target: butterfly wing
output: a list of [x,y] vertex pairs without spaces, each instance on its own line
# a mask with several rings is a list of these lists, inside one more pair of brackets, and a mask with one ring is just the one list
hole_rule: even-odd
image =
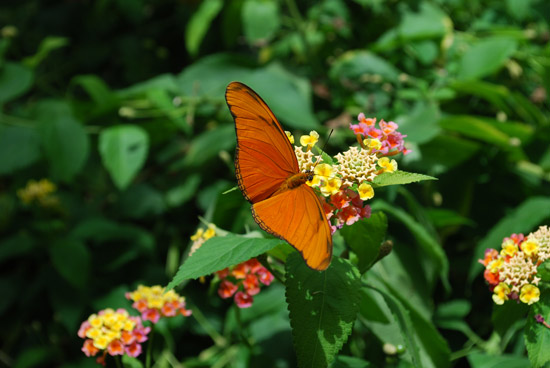
[[226,100],[234,119],[236,128],[237,144],[235,159],[236,175],[239,187],[248,201],[252,203],[258,202],[270,197],[288,177],[299,172],[299,166],[292,146],[281,126],[265,102],[250,88],[240,82],[231,82],[226,89]]
[[237,146],[235,158],[236,175],[239,187],[247,200],[253,204],[252,209],[254,219],[262,229],[286,241],[302,253],[302,255],[309,267],[320,270],[326,269],[330,263],[332,252],[332,239],[329,225],[320,202],[313,190],[304,183],[296,188],[277,192],[289,177],[299,173],[299,166],[292,146],[281,126],[265,102],[250,88],[240,82],[231,82],[226,89],[226,100],[235,121],[237,140]]
[[310,268],[324,270],[329,266],[332,255],[332,239],[330,227],[321,204],[317,196],[311,188],[304,184],[294,189],[285,191],[272,197],[254,204],[252,210],[254,218],[263,230],[285,240],[299,251]]

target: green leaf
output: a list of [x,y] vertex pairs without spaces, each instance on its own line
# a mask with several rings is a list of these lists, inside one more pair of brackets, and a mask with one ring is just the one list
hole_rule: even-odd
[[399,126],[399,130],[402,134],[407,135],[406,141],[420,144],[428,142],[440,133],[441,129],[437,123],[441,113],[440,112],[438,106],[434,103],[427,103],[423,101],[419,101],[410,112],[395,119]]
[[32,70],[20,64],[11,62],[5,62],[0,67],[0,106],[4,103],[12,100],[22,95],[30,89],[32,85],[34,77],[34,74]]
[[411,357],[412,362],[415,367],[420,367],[421,360],[419,354],[419,348],[415,340],[415,330],[409,312],[397,298],[379,289],[373,288],[376,291],[382,295],[386,303],[390,309],[395,319],[398,323],[400,327],[402,335],[408,351]]
[[370,218],[359,221],[350,226],[346,226],[341,229],[341,232],[347,245],[357,254],[359,261],[357,266],[361,274],[368,270],[379,257],[380,248],[385,237],[387,229],[387,220],[386,215],[382,212],[374,212]]
[[43,147],[50,166],[51,175],[55,178],[62,181],[70,182],[74,177],[81,170],[85,163],[89,153],[89,138],[82,124],[69,116],[64,116],[60,117],[52,117],[48,121],[43,121],[40,129]]
[[132,125],[119,125],[103,129],[99,136],[99,149],[104,167],[107,169],[116,186],[120,189],[124,189],[128,186],[144,164],[147,156],[149,142],[147,133],[142,128]]
[[286,269],[286,294],[290,316],[294,344],[297,355],[299,367],[327,367],[334,359],[336,355],[350,335],[359,308],[360,294],[360,275],[357,269],[348,261],[335,256],[329,268],[323,272],[311,270],[296,251],[287,258]]
[[366,368],[373,367],[371,363],[365,360],[356,357],[339,355],[335,360],[331,366],[331,368]]
[[40,139],[35,129],[28,127],[10,126],[0,125],[0,175],[8,174],[31,165],[37,161],[40,157]]
[[244,2],[242,9],[242,18],[244,34],[250,44],[264,43],[271,39],[280,27],[279,10],[279,4],[276,2],[272,2],[257,0],[248,0]]
[[437,178],[423,174],[407,172],[398,170],[392,173],[386,172],[379,175],[375,177],[372,183],[376,185],[377,187],[393,185],[400,185],[427,180],[438,180]]
[[527,358],[521,356],[508,354],[497,355],[474,351],[467,355],[468,361],[472,368],[507,368],[528,367],[530,366],[529,361]]
[[419,39],[442,37],[445,33],[446,29],[446,23],[450,21],[445,13],[431,3],[423,2],[420,5],[420,12],[416,13],[409,12],[405,12],[402,22],[399,27],[399,34],[403,42],[408,42]]
[[342,78],[357,79],[366,74],[375,75],[380,75],[385,79],[393,82],[397,81],[400,72],[390,63],[371,52],[362,50],[351,50],[353,51],[348,51],[340,56],[334,61],[328,75],[333,79],[338,80]]
[[446,130],[458,133],[468,137],[477,139],[481,141],[496,145],[505,149],[509,149],[513,147],[509,136],[485,121],[474,116],[468,116],[462,115],[460,116],[448,116],[439,120],[439,125]]
[[196,193],[200,184],[201,180],[200,175],[190,175],[183,184],[170,189],[166,191],[165,195],[165,199],[166,203],[169,207],[177,207],[183,204],[192,198]]
[[454,136],[440,134],[430,141],[419,147],[422,155],[421,160],[411,163],[411,167],[417,167],[421,170],[427,170],[434,175],[439,175],[469,159],[480,150],[481,144],[473,141]]
[[129,355],[125,354],[122,357],[122,362],[124,367],[127,368],[143,368],[144,366],[142,362],[137,358],[131,357]]
[[26,349],[19,353],[17,359],[12,366],[15,368],[30,368],[35,367],[41,365],[45,365],[50,362],[53,364],[56,359],[56,351],[50,347],[35,346]]
[[468,218],[464,217],[460,215],[454,211],[446,209],[440,208],[430,208],[425,210],[431,221],[435,227],[440,228],[451,226],[458,226],[463,225],[474,226],[475,222]]
[[517,48],[517,41],[511,38],[493,37],[481,41],[470,48],[461,58],[457,77],[461,80],[479,79],[489,75],[495,72],[504,65],[515,52]]
[[484,253],[487,248],[497,248],[501,245],[503,238],[510,236],[513,233],[523,233],[527,234],[535,229],[542,221],[550,216],[550,198],[544,197],[531,197],[525,201],[496,224],[478,244],[475,248],[471,263],[468,278],[471,282],[475,276],[483,271],[483,267],[478,264],[477,260],[483,258]]
[[550,309],[550,289],[546,286],[541,286],[541,291],[540,300],[531,306],[527,320],[524,337],[529,359],[533,367],[542,367],[547,365],[550,361],[550,329],[535,320],[535,316],[540,315],[549,323]]
[[187,167],[198,167],[202,166],[207,162],[218,156],[219,152],[232,149],[236,144],[235,129],[233,124],[226,124],[220,126],[215,129],[206,131],[199,135],[194,137],[183,160],[183,165]]
[[222,8],[224,2],[221,0],[203,0],[201,3],[197,11],[192,16],[187,25],[185,35],[185,42],[187,50],[192,56],[196,56],[198,53],[200,45],[214,18],[218,15]]
[[64,37],[47,36],[49,37],[44,38],[40,44],[38,50],[35,55],[25,58],[22,62],[27,66],[31,68],[35,68],[53,51],[57,49],[69,45],[69,39]]
[[373,210],[382,210],[394,217],[406,226],[411,232],[424,252],[432,258],[437,263],[437,267],[440,271],[439,273],[442,281],[445,286],[449,288],[448,281],[449,263],[446,255],[438,241],[432,237],[426,229],[410,215],[401,209],[391,205],[383,201],[379,200],[372,204]]
[[230,235],[222,237],[214,237],[205,242],[200,248],[181,265],[173,279],[168,284],[167,289],[171,289],[178,285],[186,279],[196,278],[207,275],[225,268],[248,260],[268,251],[281,243],[281,240],[275,239],[251,238]]
[[73,78],[71,81],[71,86],[81,86],[84,90],[98,106],[102,110],[108,110],[114,107],[119,103],[118,98],[110,89],[106,83],[102,79],[95,75],[80,75]]
[[53,243],[50,249],[50,255],[54,266],[61,276],[63,276],[69,283],[78,288],[82,289],[86,287],[90,275],[91,265],[91,255],[83,242],[74,238],[65,238],[57,240]]

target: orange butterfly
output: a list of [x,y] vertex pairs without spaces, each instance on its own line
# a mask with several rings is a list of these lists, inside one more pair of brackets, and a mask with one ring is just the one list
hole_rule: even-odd
[[238,185],[244,196],[252,205],[252,212],[254,219],[263,230],[286,241],[300,252],[309,267],[318,270],[325,270],[330,264],[332,253],[332,239],[330,227],[321,203],[313,190],[306,183],[313,173],[300,172],[299,165],[292,146],[281,126],[268,106],[250,87],[238,82],[231,82],[226,89],[226,101],[235,121],[237,144],[235,159],[236,174]]

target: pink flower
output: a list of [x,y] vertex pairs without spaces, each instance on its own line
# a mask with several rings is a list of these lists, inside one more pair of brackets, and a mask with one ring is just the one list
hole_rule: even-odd
[[147,335],[148,335],[151,330],[151,328],[149,327],[145,327],[141,326],[134,329],[133,334],[134,335],[137,342],[140,343],[147,341],[148,339]]
[[161,315],[160,314],[159,310],[153,308],[149,308],[142,312],[142,319],[147,321],[147,320],[152,322],[153,323],[157,323],[159,320]]
[[88,339],[84,341],[84,343],[82,349],[81,349],[87,357],[94,356],[99,352],[99,349],[94,346],[93,344],[93,340],[89,339]]
[[161,309],[162,315],[169,317],[172,317],[176,315],[178,306],[179,306],[179,303],[175,301],[171,302],[167,302],[163,305]]
[[86,333],[91,326],[89,322],[87,320],[83,322],[80,327],[78,333],[77,333],[80,338],[86,338]]
[[262,268],[258,270],[257,274],[261,283],[267,286],[273,281],[274,277],[272,273],[267,270],[267,269],[262,267]]
[[141,345],[137,343],[133,343],[125,348],[126,353],[131,357],[136,357],[140,355],[142,351],[142,347]]
[[225,269],[218,271],[216,271],[216,273],[220,279],[222,279],[226,278],[229,274],[229,268],[225,268]]
[[139,311],[141,313],[143,313],[148,307],[147,300],[145,299],[135,301],[132,305],[132,307]]
[[238,286],[234,284],[227,280],[223,280],[220,284],[218,290],[218,294],[219,294],[221,298],[225,299],[231,297],[237,291],[238,287]]
[[258,270],[263,267],[259,261],[255,258],[253,258],[245,262],[249,269],[249,272],[253,273],[257,273]]
[[123,355],[124,353],[124,346],[119,339],[115,339],[108,345],[107,349],[108,353],[112,356],[119,355]]
[[243,292],[240,291],[236,293],[234,298],[235,302],[239,308],[247,308],[251,306],[253,301],[253,297]]
[[260,289],[258,279],[256,275],[252,274],[248,274],[243,282],[243,285],[246,292],[250,295],[255,295],[259,293]]
[[379,124],[383,133],[386,135],[388,135],[392,133],[396,130],[397,130],[398,126],[395,122],[385,122],[383,119]]

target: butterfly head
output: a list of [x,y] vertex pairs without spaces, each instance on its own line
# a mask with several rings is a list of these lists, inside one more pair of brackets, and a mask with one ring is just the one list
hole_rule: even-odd
[[304,173],[306,176],[307,181],[312,181],[314,177],[314,174],[312,170],[306,170]]

